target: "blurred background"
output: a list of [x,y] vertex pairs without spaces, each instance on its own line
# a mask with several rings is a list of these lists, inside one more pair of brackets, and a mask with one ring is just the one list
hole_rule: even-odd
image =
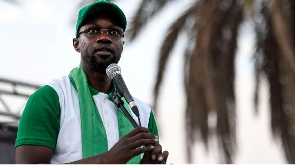
[[[144,0],[115,0],[125,13],[128,21],[123,54],[119,65],[122,70],[122,74],[131,94],[150,105],[154,110],[160,131],[160,141],[164,149],[170,152],[167,164],[216,164],[225,163],[248,164],[276,164],[295,163],[295,120],[294,116],[295,86],[295,42],[295,2],[290,0]],[[94,1],[86,0],[0,0],[0,121],[0,163],[13,163],[15,134],[19,117],[29,95],[35,91],[38,87],[64,75],[68,75],[71,69],[79,65],[80,57],[72,45],[77,14],[80,7]]]

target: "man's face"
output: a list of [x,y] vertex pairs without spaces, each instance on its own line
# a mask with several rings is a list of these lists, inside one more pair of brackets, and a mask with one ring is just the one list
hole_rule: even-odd
[[[123,40],[123,29],[115,24],[113,20],[107,17],[103,16],[94,17],[88,21],[79,30],[80,34],[78,38],[74,39],[74,46],[77,51],[81,53],[81,61],[82,67],[95,72],[104,73],[108,65],[112,63],[118,63],[120,59],[122,54],[124,41]],[[116,36],[111,33],[109,33],[115,31],[121,34]],[[96,33],[102,29],[101,33]]]

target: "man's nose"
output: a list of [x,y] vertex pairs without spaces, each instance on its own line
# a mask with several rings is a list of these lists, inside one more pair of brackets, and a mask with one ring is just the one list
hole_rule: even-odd
[[102,31],[98,34],[97,41],[98,42],[107,42],[111,43],[112,41],[110,37],[107,33],[107,31]]

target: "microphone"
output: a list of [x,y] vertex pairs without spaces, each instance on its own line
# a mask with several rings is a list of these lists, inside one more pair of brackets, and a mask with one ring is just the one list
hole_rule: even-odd
[[115,84],[119,94],[125,98],[134,114],[139,118],[140,115],[139,114],[138,108],[135,103],[133,98],[130,93],[125,83],[121,74],[121,69],[117,64],[113,63],[106,68],[106,73],[109,78],[113,80],[114,84]]
[[[138,117],[139,125],[140,126],[141,126],[139,114],[138,108],[135,103],[133,98],[130,93],[125,83],[121,74],[121,69],[117,64],[113,63],[106,68],[106,73],[109,78],[113,81],[117,89],[117,90],[121,97],[122,97],[122,94],[124,98],[125,98],[134,114]],[[162,161],[161,162],[157,161],[158,164],[166,164],[166,162]]]

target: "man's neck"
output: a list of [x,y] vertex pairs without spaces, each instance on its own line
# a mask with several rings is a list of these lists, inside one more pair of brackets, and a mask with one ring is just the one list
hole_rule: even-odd
[[100,92],[106,93],[106,94],[110,93],[112,88],[111,79],[105,74],[100,73],[92,71],[86,68],[83,68],[84,72],[85,71],[88,81],[89,84],[95,89]]

